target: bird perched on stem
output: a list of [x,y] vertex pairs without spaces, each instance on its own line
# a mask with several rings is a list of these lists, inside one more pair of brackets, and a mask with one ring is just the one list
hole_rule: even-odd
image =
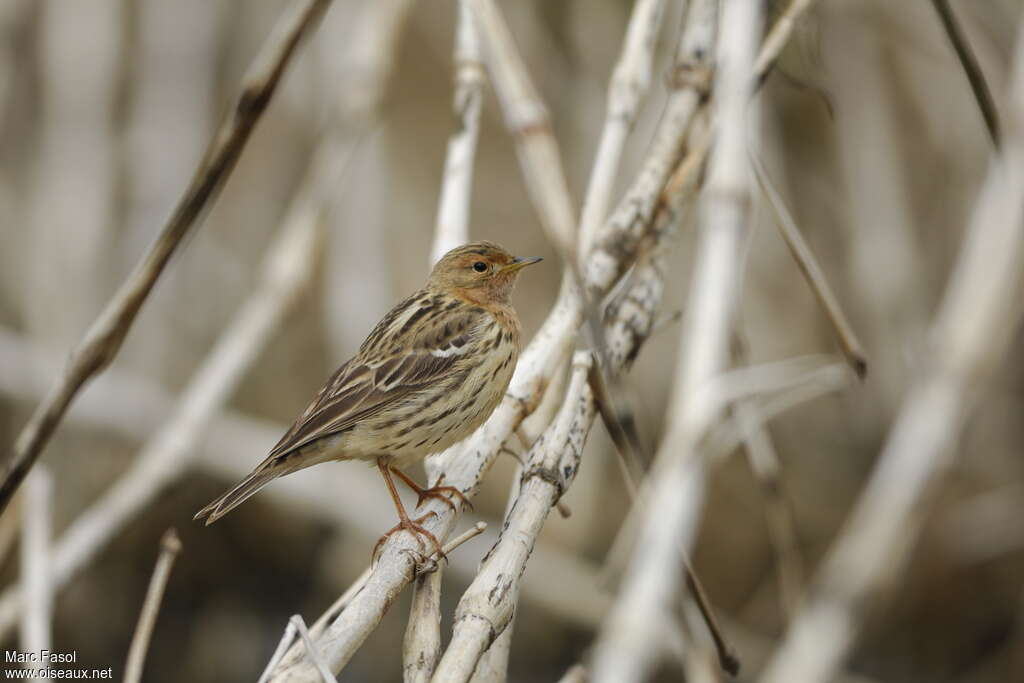
[[393,474],[417,492],[420,501],[438,496],[454,507],[447,494],[466,500],[456,487],[436,485],[423,489],[399,469],[466,438],[489,417],[502,398],[511,379],[521,347],[521,327],[509,299],[520,269],[542,259],[514,257],[497,243],[479,242],[457,247],[443,256],[433,269],[425,286],[392,309],[369,334],[356,356],[341,366],[264,460],[248,477],[197,513],[194,518],[214,522],[276,478],[319,463],[335,460],[374,461],[385,481],[398,513],[399,521],[380,541],[402,528],[427,538],[442,557],[439,541],[420,524],[426,518],[410,519],[395,488]]

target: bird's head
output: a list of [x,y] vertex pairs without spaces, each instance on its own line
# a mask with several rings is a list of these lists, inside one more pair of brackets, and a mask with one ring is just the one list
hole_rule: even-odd
[[507,303],[519,272],[524,267],[540,261],[540,257],[521,258],[515,257],[502,247],[494,243],[481,241],[463,245],[446,253],[434,267],[428,283],[430,287],[442,290],[481,305]]

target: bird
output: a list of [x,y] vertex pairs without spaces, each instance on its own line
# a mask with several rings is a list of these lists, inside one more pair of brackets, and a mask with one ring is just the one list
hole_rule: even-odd
[[519,258],[493,242],[480,241],[459,246],[446,253],[434,266],[425,285],[391,309],[370,332],[354,357],[340,366],[319,391],[310,404],[250,475],[198,512],[193,519],[213,523],[277,478],[326,461],[359,460],[378,467],[398,513],[399,522],[381,537],[373,553],[391,534],[403,529],[429,541],[443,558],[439,540],[421,524],[430,514],[412,520],[401,502],[392,474],[398,477],[418,495],[420,500],[439,497],[455,509],[448,495],[469,503],[458,488],[441,485],[443,476],[430,488],[421,487],[401,469],[468,437],[487,419],[507,392],[521,349],[521,323],[509,299],[521,269],[542,260],[538,257]]

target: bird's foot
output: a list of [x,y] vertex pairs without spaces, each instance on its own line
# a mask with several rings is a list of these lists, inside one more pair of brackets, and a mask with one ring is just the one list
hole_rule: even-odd
[[402,530],[411,532],[421,548],[424,548],[424,538],[429,541],[437,555],[439,560],[447,558],[438,539],[429,531],[420,524],[432,516],[436,516],[436,512],[429,512],[415,519],[410,519],[406,517],[401,518],[398,524],[385,533],[378,541],[374,548],[371,558],[371,565],[376,558],[381,547],[391,535]]
[[418,497],[417,508],[426,500],[433,498],[439,499],[445,502],[452,510],[452,512],[456,512],[456,507],[449,496],[458,498],[464,506],[473,511],[473,507],[467,496],[459,489],[453,486],[445,486],[441,485],[444,479],[444,473],[442,473],[434,485],[425,489],[420,489],[416,491]]
[[453,513],[457,511],[455,505],[448,496],[457,497],[470,511],[473,507],[468,498],[461,490],[453,486],[441,486],[445,476],[443,472],[433,486],[426,488],[421,487],[413,480],[398,469],[391,467],[390,471],[397,476],[418,496],[417,507],[421,505],[426,500],[433,498],[441,499],[450,507]]

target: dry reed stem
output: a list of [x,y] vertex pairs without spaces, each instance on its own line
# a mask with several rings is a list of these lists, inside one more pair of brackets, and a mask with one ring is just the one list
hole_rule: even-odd
[[1020,32],[1011,83],[1010,126],[1005,132],[1000,154],[993,161],[970,220],[961,251],[934,324],[923,371],[904,402],[869,481],[815,579],[810,597],[798,614],[761,679],[767,683],[797,680],[811,682],[829,680],[852,646],[868,609],[879,602],[881,590],[895,581],[906,566],[925,519],[928,499],[953,464],[958,438],[978,394],[1001,361],[1022,319],[1022,302],[1018,293],[1024,281],[1024,133],[1019,125],[1024,112],[1024,32]]
[[713,43],[717,4],[710,0],[695,0],[689,5],[686,21],[677,47],[669,97],[660,122],[654,133],[648,154],[641,169],[621,200],[592,238],[590,253],[581,266],[588,289],[592,289],[595,298],[616,282],[630,265],[620,257],[619,250],[626,248],[632,249],[643,236],[661,208],[663,194],[672,194],[665,189],[671,175],[675,172],[685,150],[687,138],[702,104],[707,98],[711,72],[710,56]]
[[146,655],[169,577],[175,561],[183,546],[174,528],[166,530],[160,542],[160,552],[149,584],[144,602],[129,650],[125,666],[124,683],[137,683],[141,682]]
[[408,683],[428,683],[439,660],[442,645],[440,629],[441,619],[440,598],[443,575],[443,567],[440,563],[434,571],[420,574],[414,582],[412,604],[403,642],[403,682]]
[[775,222],[790,252],[824,311],[835,333],[841,349],[857,376],[863,379],[868,369],[867,358],[862,345],[825,276],[823,271],[781,196],[772,183],[766,169],[756,153],[751,153],[751,164],[758,182],[775,218]]
[[652,79],[655,47],[664,9],[665,0],[638,0],[633,6],[622,47],[608,89],[605,118],[580,216],[578,260],[584,262],[589,252],[594,235],[607,216],[627,139],[634,125]]
[[19,575],[25,587],[25,607],[20,625],[19,642],[22,652],[40,652],[52,649],[52,636],[53,586],[50,564],[53,506],[53,480],[48,468],[41,466],[29,473],[21,499],[21,537]]
[[[559,371],[552,380],[540,404],[535,411],[522,422],[516,430],[516,435],[521,447],[527,452],[551,423],[562,404],[569,377],[568,366],[565,372]],[[479,660],[469,683],[504,683],[508,677],[508,668],[515,623],[515,612],[505,629],[483,654]],[[509,488],[503,519],[508,516],[516,502],[520,483],[526,461],[525,456],[516,455],[517,464]],[[558,508],[564,517],[569,517],[568,511]],[[498,542],[496,537],[491,546]],[[472,577],[478,573],[478,566]]]
[[998,110],[980,64],[948,0],[932,0],[932,4],[949,39],[967,78],[992,143],[998,148],[1000,141],[1000,126]]
[[431,259],[431,265],[451,249],[469,241],[469,223],[474,165],[486,79],[483,66],[477,29],[469,7],[469,0],[459,0],[454,55],[455,70],[453,108],[456,124],[448,142]]
[[668,413],[672,418],[651,474],[653,484],[635,552],[618,597],[603,626],[593,658],[593,679],[596,683],[641,680],[651,668],[658,635],[651,630],[662,620],[656,618],[679,590],[679,561],[695,531],[703,484],[702,467],[693,453],[706,431],[722,411],[722,404],[708,390],[726,365],[732,318],[743,270],[742,254],[752,200],[747,170],[748,106],[760,19],[760,5],[742,0],[724,0],[716,63],[715,100],[717,108],[717,133],[701,208],[699,241],[676,380]]
[[517,597],[519,578],[546,517],[577,471],[587,428],[574,421],[576,408],[587,390],[586,378],[593,360],[589,352],[579,352],[574,356],[572,375],[561,411],[530,451],[516,501],[506,520],[497,544],[487,554],[476,577],[461,598],[456,612],[453,636],[436,669],[434,679],[440,681],[468,681],[472,676],[479,658],[510,622]]
[[[260,281],[193,376],[171,416],[143,448],[128,471],[96,502],[74,520],[55,545],[51,566],[54,588],[64,586],[131,520],[144,508],[161,489],[181,474],[198,451],[196,445],[209,423],[228,399],[301,293],[310,283],[320,244],[320,216],[304,204],[294,206],[284,229],[268,250]],[[19,586],[6,589],[0,598],[0,631],[4,620],[17,611],[21,598]]]
[[324,663],[312,640],[309,632],[303,619],[300,615],[293,615],[289,620],[289,625],[294,627],[298,634],[301,643],[308,658],[312,660],[320,676],[322,683],[337,683],[336,679],[328,669]]
[[106,368],[117,354],[137,314],[180,242],[198,222],[204,211],[215,198],[232,172],[251,133],[273,95],[286,67],[303,37],[310,32],[329,5],[330,0],[295,0],[279,21],[255,58],[242,82],[236,101],[214,136],[192,180],[160,235],[105,307],[73,352],[66,368],[20,432],[6,466],[0,486],[0,514],[5,509],[14,493],[39,456],[76,394],[89,379]]

